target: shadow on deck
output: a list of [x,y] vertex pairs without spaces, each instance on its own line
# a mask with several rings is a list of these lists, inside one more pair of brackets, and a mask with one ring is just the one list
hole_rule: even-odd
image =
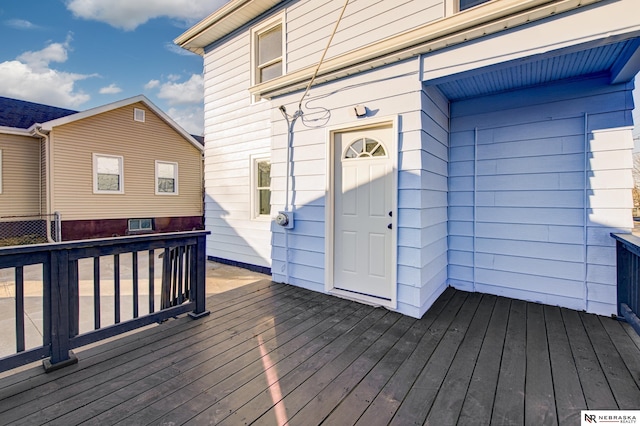
[[47,423],[65,425],[79,424],[251,424],[388,424],[579,424],[580,409],[637,409],[640,405],[640,339],[626,323],[580,312],[493,296],[448,289],[421,320],[294,287],[264,280],[210,297],[206,306],[213,314],[197,321],[182,317],[79,352],[79,364],[45,375],[40,365],[0,379],[0,424],[31,425]]

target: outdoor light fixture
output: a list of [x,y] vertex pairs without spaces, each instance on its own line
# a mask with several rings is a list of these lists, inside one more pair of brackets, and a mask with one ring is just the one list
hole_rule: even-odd
[[356,116],[359,117],[363,117],[367,115],[367,110],[365,106],[363,105],[356,105],[354,108]]

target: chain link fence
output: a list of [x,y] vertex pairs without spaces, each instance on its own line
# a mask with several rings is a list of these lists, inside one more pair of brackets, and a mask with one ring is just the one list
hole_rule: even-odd
[[61,241],[60,213],[56,213],[49,215],[6,216],[0,216],[0,247],[9,246],[46,243],[52,241],[56,242]]

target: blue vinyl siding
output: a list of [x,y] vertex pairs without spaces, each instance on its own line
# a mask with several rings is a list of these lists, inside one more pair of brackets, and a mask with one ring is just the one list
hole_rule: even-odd
[[619,179],[630,173],[631,144],[628,139],[630,87],[626,85],[610,86],[605,78],[586,79],[452,103],[449,196],[449,280],[456,287],[570,307],[608,315],[615,312],[615,254],[609,232],[628,230],[631,225],[628,179]]

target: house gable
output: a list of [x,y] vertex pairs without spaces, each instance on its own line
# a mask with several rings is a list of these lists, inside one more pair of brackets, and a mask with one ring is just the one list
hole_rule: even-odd
[[[188,216],[198,216],[202,214],[201,194],[202,164],[200,144],[194,145],[191,136],[187,139],[154,110],[141,101],[106,111],[48,125],[50,129],[52,176],[52,209],[61,212],[64,220],[75,220]],[[113,194],[103,192],[95,193],[94,188],[94,155],[100,155],[121,158],[122,170],[121,183],[123,190]],[[174,197],[156,196],[156,160],[179,164],[179,193]],[[133,114],[137,108],[145,112],[145,122],[136,121]]]

